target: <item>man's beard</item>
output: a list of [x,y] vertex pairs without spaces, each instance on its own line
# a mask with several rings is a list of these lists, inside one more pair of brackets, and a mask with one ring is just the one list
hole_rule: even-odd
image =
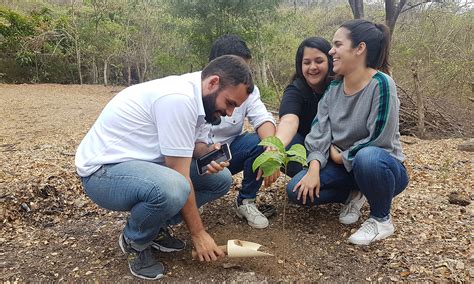
[[220,124],[221,120],[221,116],[217,113],[216,112],[216,99],[218,95],[219,90],[205,96],[202,97],[204,110],[205,110],[205,120],[209,123],[213,125],[217,125]]

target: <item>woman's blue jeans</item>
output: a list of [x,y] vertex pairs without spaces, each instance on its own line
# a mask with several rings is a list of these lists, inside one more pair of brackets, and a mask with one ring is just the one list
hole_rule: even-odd
[[[147,247],[156,237],[160,228],[169,224],[175,224],[182,221],[180,211],[187,200],[190,193],[190,185],[184,177],[174,170],[162,165],[145,161],[134,160],[115,164],[104,165],[92,175],[82,178],[83,186],[86,193],[95,203],[104,208],[115,211],[130,211],[130,215],[127,221],[124,231],[126,238],[132,241],[136,247]],[[231,186],[232,178],[230,172],[226,169],[216,174],[198,176],[194,159],[191,164],[191,178],[195,192],[197,205],[199,207],[226,194]]]
[[[369,146],[358,151],[353,161],[353,168],[351,172],[347,172],[344,166],[336,164],[331,161],[320,172],[320,197],[315,199],[313,204],[307,200],[307,206],[331,203],[344,203],[352,190],[357,190],[362,192],[366,197],[370,206],[370,215],[377,218],[383,218],[389,215],[393,198],[405,189],[408,183],[408,176],[405,168],[402,163],[393,157],[386,151],[380,148]],[[303,169],[290,181],[287,187],[287,193],[290,200],[295,203],[302,204],[302,199],[297,200],[298,191],[293,192],[294,187],[305,175],[308,169]]]

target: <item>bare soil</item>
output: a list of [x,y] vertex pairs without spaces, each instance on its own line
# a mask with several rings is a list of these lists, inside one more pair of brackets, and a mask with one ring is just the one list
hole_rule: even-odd
[[[456,150],[464,139],[451,139],[423,141],[410,137],[402,137],[411,179],[409,187],[395,199],[392,212],[397,231],[390,238],[367,247],[360,247],[349,244],[347,238],[369,214],[366,205],[361,222],[351,226],[344,226],[338,222],[339,204],[332,204],[308,209],[287,204],[285,227],[283,229],[284,179],[261,191],[259,201],[277,206],[278,213],[270,219],[270,226],[264,230],[253,229],[235,215],[233,208],[241,177],[235,176],[235,184],[227,196],[205,207],[203,217],[208,230],[220,245],[231,239],[241,239],[263,244],[276,257],[241,259],[226,259],[212,263],[199,263],[191,259],[191,248],[175,254],[155,253],[163,261],[168,271],[164,281],[174,282],[295,281],[348,282],[397,281],[471,282],[474,276],[473,215],[474,153]],[[104,106],[122,88],[112,87],[41,84],[43,85],[0,85],[0,198],[2,223],[0,230],[0,281],[76,281],[80,280],[117,281],[135,281],[117,244],[118,237],[128,213],[110,212],[99,208],[87,198],[75,173],[74,160],[75,149]],[[192,244],[185,226],[176,226],[175,233]]]

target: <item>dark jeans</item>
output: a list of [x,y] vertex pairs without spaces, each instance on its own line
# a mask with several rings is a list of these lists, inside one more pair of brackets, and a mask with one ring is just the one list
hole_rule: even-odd
[[249,133],[245,132],[234,139],[230,146],[232,155],[232,159],[228,168],[233,175],[243,171],[242,187],[239,193],[239,198],[244,199],[252,199],[256,198],[257,193],[259,190],[264,179],[256,180],[256,178],[258,171],[252,171],[252,165],[256,157],[265,151],[262,146],[258,146],[260,139],[256,133]]
[[[405,168],[402,163],[393,157],[386,151],[377,147],[365,147],[358,152],[353,161],[353,170],[348,173],[343,165],[338,165],[330,161],[320,172],[320,197],[315,199],[314,204],[307,200],[308,205],[316,205],[328,203],[342,203],[346,201],[351,190],[360,190],[366,197],[370,206],[370,215],[379,218],[383,218],[389,215],[393,198],[405,189],[408,183],[408,176]],[[298,204],[302,204],[302,199],[297,200],[297,195],[298,191],[293,192],[294,187],[305,175],[308,169],[302,169],[289,183],[287,189],[288,196],[291,201]]]

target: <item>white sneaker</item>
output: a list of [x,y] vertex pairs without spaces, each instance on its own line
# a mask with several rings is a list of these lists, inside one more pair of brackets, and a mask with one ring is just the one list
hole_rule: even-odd
[[248,223],[251,227],[261,229],[266,228],[269,224],[268,220],[257,208],[255,204],[255,199],[243,199],[242,201],[242,205],[239,206],[237,202],[236,207],[236,213],[238,217],[247,219]]
[[350,201],[341,208],[341,213],[340,211],[339,219],[340,223],[348,225],[357,222],[361,214],[360,210],[367,200],[365,196],[359,191],[358,191],[354,197],[351,192],[351,197]]
[[380,222],[372,218],[367,219],[357,231],[349,237],[348,241],[353,244],[360,245],[368,245],[372,242],[386,238],[394,233],[395,229],[391,217],[388,221]]

